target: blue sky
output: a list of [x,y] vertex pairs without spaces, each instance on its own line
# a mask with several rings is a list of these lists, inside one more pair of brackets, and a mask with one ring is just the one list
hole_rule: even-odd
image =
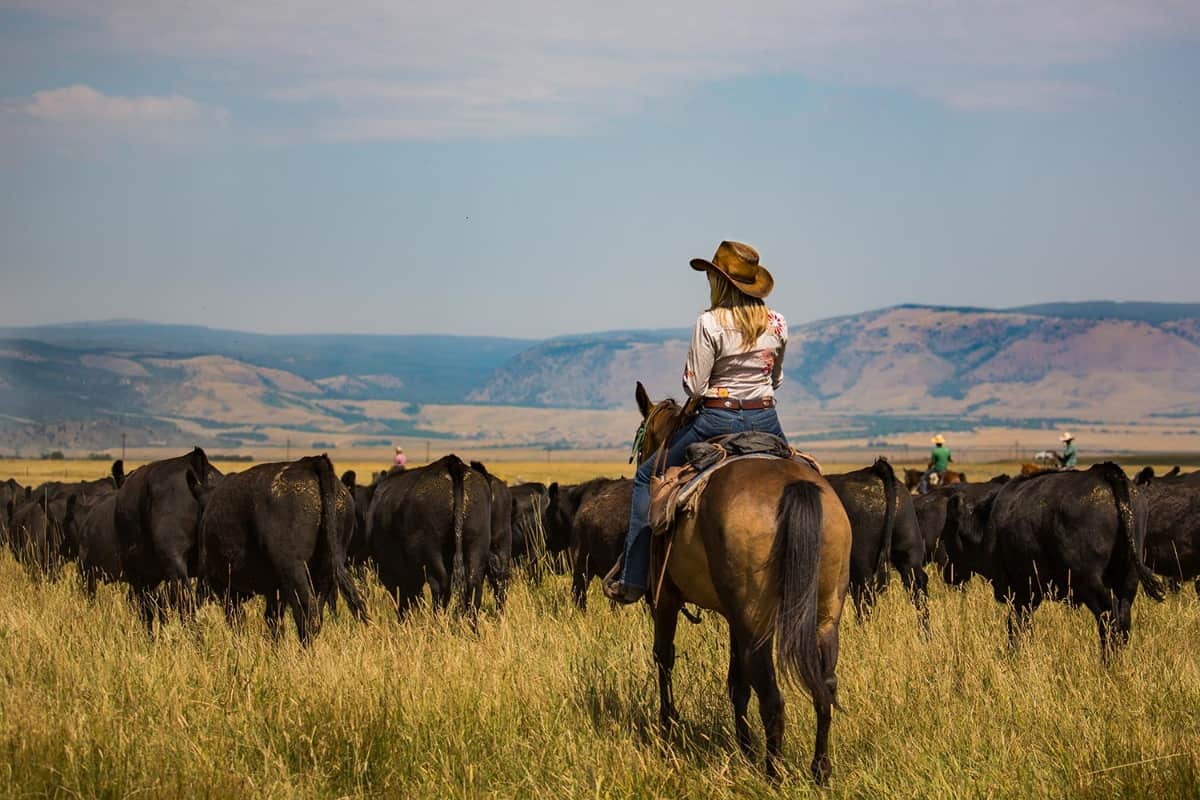
[[501,4],[443,3],[385,9],[367,2],[277,4],[120,0],[0,1],[0,318],[10,324],[130,317],[263,331],[436,332],[537,337],[612,328],[685,327],[706,301],[706,282],[686,266],[727,237],[755,244],[777,281],[773,304],[797,322],[904,302],[1004,306],[1054,300],[1200,300],[1200,4],[1181,2],[746,3],[694,2],[575,4],[530,0]]

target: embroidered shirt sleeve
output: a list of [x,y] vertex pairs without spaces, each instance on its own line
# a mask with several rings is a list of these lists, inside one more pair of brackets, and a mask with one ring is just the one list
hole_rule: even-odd
[[703,396],[707,389],[715,359],[715,343],[711,334],[704,325],[704,315],[701,315],[696,321],[685,365],[682,385],[689,397]]
[[788,336],[788,330],[785,318],[777,312],[772,311],[769,318],[770,328],[780,342],[779,350],[775,355],[771,376],[773,390],[778,390],[783,380],[783,364]]

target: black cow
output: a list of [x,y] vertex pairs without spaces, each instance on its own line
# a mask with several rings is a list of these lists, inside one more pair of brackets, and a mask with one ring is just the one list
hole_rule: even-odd
[[[219,480],[222,474],[210,465],[204,451],[198,447],[189,453],[175,458],[152,462],[139,468],[128,476],[118,492],[114,508],[114,521],[121,572],[146,626],[152,633],[156,610],[164,620],[167,606],[173,606],[187,614],[194,606],[195,597],[189,580],[195,573],[196,544],[200,507],[186,477],[189,471],[203,485]],[[154,594],[162,584],[167,588],[166,603],[158,603]]]
[[347,563],[356,567],[366,565],[370,555],[366,535],[366,516],[374,495],[376,482],[364,485],[357,482],[357,473],[349,469],[341,476],[341,482],[349,490],[354,502],[354,532],[347,550]]
[[429,583],[435,608],[446,609],[452,595],[452,580],[461,582],[460,609],[476,619],[491,545],[491,489],[486,479],[454,455],[449,455],[420,468],[393,470],[379,481],[367,516],[367,539],[380,581],[396,601],[398,614],[402,619],[421,596],[425,583]]
[[1136,475],[1133,481],[1136,486],[1142,486],[1150,483],[1155,480],[1163,478],[1173,478],[1179,476],[1181,472],[1181,467],[1177,465],[1161,476],[1156,476],[1153,466],[1146,466]]
[[63,565],[71,556],[72,543],[77,541],[79,519],[85,511],[79,495],[72,494],[63,501],[64,509],[56,514],[45,492],[40,497],[35,493],[12,512],[9,545],[18,562],[26,566],[34,577],[54,579],[60,577]]
[[34,496],[46,503],[50,515],[61,524],[66,520],[67,504],[70,497],[75,497],[79,503],[75,524],[63,528],[62,555],[67,559],[75,559],[78,553],[78,528],[83,516],[101,499],[115,493],[121,487],[125,478],[123,461],[119,459],[113,462],[108,476],[91,481],[73,482],[51,482],[43,484],[34,490]]
[[1138,488],[1138,492],[1144,497],[1148,507],[1145,562],[1157,574],[1166,577],[1177,587],[1179,583],[1196,579],[1195,588],[1200,594],[1200,471],[1184,475],[1150,479]]
[[75,558],[78,552],[79,530],[83,518],[99,499],[114,494],[124,479],[123,462],[118,460],[112,463],[110,476],[92,481],[72,482],[48,482],[25,492],[19,504],[14,504],[9,515],[14,524],[10,544],[18,558],[40,576],[58,578],[64,563]]
[[121,566],[120,545],[116,534],[115,519],[116,492],[98,501],[85,516],[79,530],[79,543],[78,562],[80,574],[88,598],[95,599],[98,581],[115,582],[125,580]]
[[631,510],[633,483],[631,479],[614,479],[598,478],[577,486],[565,487],[553,484],[548,488],[549,504],[546,514],[547,549],[554,551],[565,545],[569,546],[572,569],[572,594],[580,610],[586,610],[588,585],[593,578],[603,578],[622,556]]
[[1142,559],[1146,527],[1145,501],[1132,492],[1132,484],[1118,465],[1106,461],[1085,471],[1053,472],[1011,480],[979,500],[958,492],[950,497],[944,541],[952,569],[977,573],[991,581],[997,601],[1012,603],[1008,622],[1010,642],[1015,645],[1028,626],[1030,614],[1043,599],[1051,597],[1086,606],[1097,619],[1102,655],[1106,657],[1127,642],[1131,626],[1131,609],[1139,583],[1153,599],[1163,600],[1162,589]]
[[844,506],[852,526],[852,544],[850,566],[850,589],[859,621],[869,616],[876,595],[886,587],[889,561],[899,571],[903,583],[917,609],[922,630],[928,632],[927,577],[924,570],[925,546],[909,492],[901,491],[893,469],[886,459],[879,458],[872,466],[852,472],[825,476]]
[[208,589],[224,599],[227,615],[232,621],[240,617],[241,604],[254,595],[264,596],[266,603],[265,617],[273,635],[277,636],[285,605],[291,608],[301,643],[307,644],[320,630],[322,603],[339,591],[357,618],[367,621],[366,609],[346,568],[346,550],[354,530],[353,500],[347,488],[338,481],[328,456],[307,456],[292,462],[262,464],[226,477],[213,486],[202,486],[191,472],[186,477],[203,509],[198,541],[197,573]]
[[17,504],[24,500],[26,492],[25,488],[15,480],[10,478],[0,484],[0,547],[8,544],[8,528],[12,514]]
[[491,493],[491,541],[487,563],[486,576],[495,596],[498,610],[502,611],[505,603],[508,584],[511,576],[513,527],[512,528],[513,501],[509,487],[503,480],[491,474],[481,462],[472,461],[470,467],[487,479]]
[[513,502],[512,517],[512,558],[514,565],[523,566],[535,582],[540,580],[544,571],[544,562],[547,554],[545,524],[545,515],[549,500],[548,490],[545,484],[536,482],[515,484],[509,487]]
[[992,478],[989,482],[980,484],[955,484],[937,487],[926,494],[913,497],[913,506],[924,543],[924,560],[926,565],[934,561],[943,572],[943,579],[948,585],[960,586],[969,579],[969,575],[955,576],[952,570],[947,570],[948,559],[942,542],[942,538],[946,523],[946,514],[950,498],[957,493],[962,493],[973,500],[977,500],[995,491],[997,485],[1008,482],[1010,478],[1006,475],[1000,475]]

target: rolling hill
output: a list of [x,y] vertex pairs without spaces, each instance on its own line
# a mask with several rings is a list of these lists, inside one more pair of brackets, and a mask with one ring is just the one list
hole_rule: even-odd
[[[0,330],[0,447],[105,447],[120,430],[135,444],[202,443],[236,448],[285,436],[377,444],[404,435],[463,437],[496,443],[613,446],[628,438],[627,410],[635,380],[644,380],[654,396],[680,393],[678,376],[687,348],[688,330],[606,332],[534,341],[482,337],[270,335],[124,322]],[[939,426],[1043,425],[1052,420],[1093,422],[1200,417],[1200,305],[1096,302],[995,310],[907,305],[792,326],[781,400],[788,416],[864,433],[915,430],[937,418]],[[570,409],[584,426],[539,409]],[[484,412],[500,405],[508,412]]]
[[[1125,419],[1152,414],[1200,414],[1200,307],[1192,306],[1198,316],[1153,315],[1162,322],[1128,318],[1102,313],[1096,316],[904,306],[792,326],[785,366],[785,395],[788,405],[852,415],[923,414],[1028,418]],[[627,405],[634,380],[645,379],[653,394],[679,394],[677,375],[688,345],[685,331],[668,335],[613,335],[549,340],[514,358],[470,398],[476,401],[513,404],[572,404],[601,408]]]

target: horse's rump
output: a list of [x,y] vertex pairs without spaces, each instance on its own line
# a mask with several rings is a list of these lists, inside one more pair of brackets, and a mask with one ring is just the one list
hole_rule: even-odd
[[735,462],[712,475],[699,497],[695,514],[678,518],[666,575],[685,601],[722,613],[734,624],[758,638],[771,632],[777,609],[777,566],[770,557],[779,531],[779,512],[786,485],[800,481],[819,486],[826,527],[841,521],[847,550],[849,546],[849,524],[839,501],[828,484],[812,467],[797,461],[770,459],[751,459]]

